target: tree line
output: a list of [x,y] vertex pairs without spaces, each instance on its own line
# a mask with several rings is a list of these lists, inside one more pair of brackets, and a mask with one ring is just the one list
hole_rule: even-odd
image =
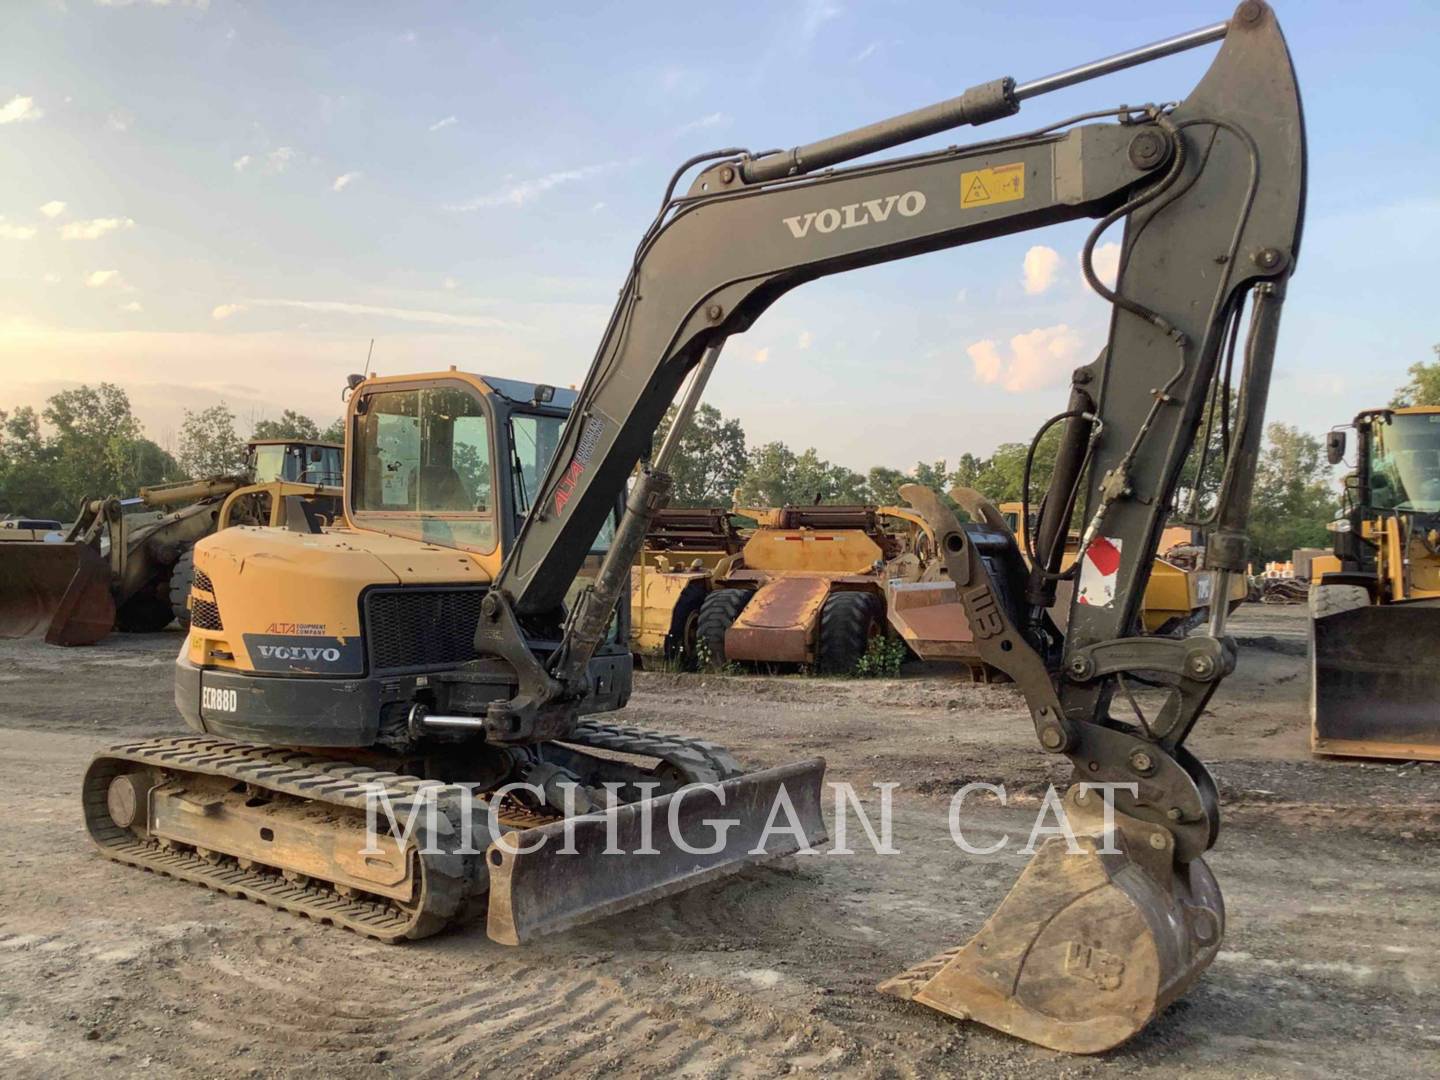
[[[261,419],[242,437],[235,414],[223,403],[185,414],[173,455],[146,437],[122,388],[105,382],[55,393],[39,413],[27,406],[0,413],[0,514],[71,519],[82,499],[107,494],[132,494],[142,486],[180,479],[232,474],[243,469],[247,437],[343,441],[343,421],[338,418],[323,429],[307,415],[286,408],[277,419]],[[918,462],[908,471],[877,465],[863,472],[823,459],[813,447],[798,452],[779,440],[751,447],[739,421],[703,404],[681,438],[671,470],[675,481],[672,505],[759,507],[821,503],[898,504],[900,486],[914,482],[944,492],[955,486],[973,487],[996,503],[1021,501],[1029,443],[1006,442],[984,457],[965,452],[955,461]],[[1326,524],[1339,509],[1338,493],[1319,438],[1284,423],[1270,423],[1254,487],[1250,529],[1256,561],[1287,558],[1295,547],[1328,547]],[[1223,451],[1215,428],[1207,455],[1193,452],[1181,479],[1178,508],[1205,510],[1214,498]],[[1440,405],[1440,361],[1412,364],[1391,405]],[[1048,483],[1063,428],[1051,427],[1035,448],[1030,485],[1031,499],[1038,499]],[[673,409],[657,432],[657,447],[668,429]]]
[[141,487],[190,478],[239,474],[245,466],[247,438],[294,438],[341,442],[344,428],[338,419],[323,430],[309,417],[287,409],[275,420],[259,419],[248,436],[241,436],[236,415],[223,403],[202,410],[186,411],[173,453],[147,437],[124,390],[112,383],[66,389],[50,397],[41,410],[26,406],[0,411],[0,518],[15,515],[72,521],[84,499],[112,495],[133,496]]

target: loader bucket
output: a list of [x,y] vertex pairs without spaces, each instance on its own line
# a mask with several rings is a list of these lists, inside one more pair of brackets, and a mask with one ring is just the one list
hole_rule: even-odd
[[826,831],[820,807],[825,760],[817,758],[743,775],[715,787],[692,786],[666,796],[507,834],[491,845],[486,854],[490,880],[487,933],[494,941],[512,945],[627,910],[825,841]]
[[[1312,591],[1311,651],[1312,699],[1312,749],[1319,754],[1397,759],[1440,760],[1440,667],[1433,658],[1440,655],[1440,602],[1423,600],[1371,605],[1363,589],[1322,585]],[[1355,593],[1358,606],[1347,607],[1344,594]]]
[[0,639],[42,636],[51,645],[88,645],[103,639],[112,630],[116,614],[108,565],[90,545],[78,543],[9,542],[0,545]]
[[1071,788],[1064,804],[1076,841],[1073,854],[1066,837],[1053,836],[1039,849],[999,908],[971,940],[879,985],[883,992],[920,1003],[957,1018],[969,1019],[1057,1051],[1098,1054],[1125,1042],[1179,997],[1215,958],[1223,931],[1223,905],[1216,881],[1202,859],[1176,864],[1170,831],[1114,811],[1115,830],[1104,830],[1100,795]]

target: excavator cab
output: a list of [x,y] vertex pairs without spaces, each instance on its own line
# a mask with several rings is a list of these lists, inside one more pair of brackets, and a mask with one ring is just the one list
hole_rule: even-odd
[[[1423,406],[1362,411],[1354,420],[1356,467],[1345,479],[1345,509],[1332,525],[1333,555],[1312,562],[1310,606],[1312,750],[1323,755],[1440,760],[1440,676],[1430,658],[1440,655],[1440,407]],[[1335,430],[1326,442],[1331,464],[1343,462],[1347,442],[1344,430]]]

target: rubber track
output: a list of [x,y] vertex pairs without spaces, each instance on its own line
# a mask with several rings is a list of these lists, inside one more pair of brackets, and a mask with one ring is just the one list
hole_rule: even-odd
[[[387,943],[429,936],[440,931],[460,913],[469,890],[467,857],[457,854],[421,855],[422,900],[414,911],[387,900],[345,897],[323,884],[297,885],[273,873],[242,869],[233,858],[212,863],[190,852],[168,849],[116,825],[109,817],[107,797],[110,780],[134,763],[166,770],[224,777],[313,802],[365,810],[367,786],[382,784],[387,789],[396,818],[403,821],[429,788],[445,788],[439,782],[385,772],[287,750],[263,747],[198,736],[188,736],[124,743],[105,750],[92,761],[83,785],[84,817],[92,839],[106,857],[349,929]],[[437,792],[440,810],[435,847],[443,851],[456,845],[445,842],[457,829],[455,804]],[[431,848],[428,836],[419,835],[417,848]]]
[[573,734],[561,741],[578,745],[660,759],[680,770],[690,782],[718,782],[742,775],[744,771],[728,750],[715,743],[590,719],[579,721]]

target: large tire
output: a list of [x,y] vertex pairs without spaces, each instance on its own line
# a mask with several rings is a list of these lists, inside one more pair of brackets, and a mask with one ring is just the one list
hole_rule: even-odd
[[727,632],[746,605],[752,594],[749,590],[728,588],[713,591],[705,598],[700,607],[696,630],[697,646],[702,646],[711,667],[717,669],[726,665],[725,638]]
[[821,610],[819,637],[819,669],[823,674],[840,675],[852,673],[868,649],[871,638],[884,632],[883,608],[879,597],[869,593],[845,591],[830,594]]
[[186,547],[173,567],[168,589],[169,603],[173,617],[182,629],[188,632],[191,624],[191,615],[188,601],[191,587],[194,579],[194,547]]
[[664,644],[665,660],[683,671],[695,671],[698,665],[697,653],[699,614],[707,595],[703,581],[696,581],[684,590],[672,614],[672,624]]

